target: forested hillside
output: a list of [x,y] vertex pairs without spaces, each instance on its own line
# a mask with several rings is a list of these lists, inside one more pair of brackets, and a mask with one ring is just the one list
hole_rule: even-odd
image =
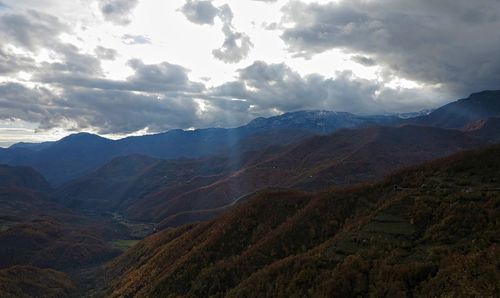
[[263,191],[239,206],[212,221],[165,230],[146,239],[107,266],[104,274],[109,278],[101,289],[111,297],[134,296],[190,297],[213,296],[242,297],[353,297],[357,296],[458,297],[494,297],[500,290],[500,257],[500,146],[483,150],[468,152],[394,174],[381,183],[348,189],[308,194],[294,191]]

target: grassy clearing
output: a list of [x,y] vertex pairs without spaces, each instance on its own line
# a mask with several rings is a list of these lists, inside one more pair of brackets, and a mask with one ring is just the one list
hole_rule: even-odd
[[120,239],[122,240],[118,240],[112,241],[112,245],[117,248],[123,251],[124,251],[130,248],[139,242],[139,240],[128,240]]

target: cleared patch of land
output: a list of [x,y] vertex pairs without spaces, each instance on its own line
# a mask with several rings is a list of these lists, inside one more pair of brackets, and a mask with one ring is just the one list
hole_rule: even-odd
[[120,240],[116,240],[111,242],[112,246],[123,251],[127,250],[128,249],[133,246],[139,242],[139,240],[132,240],[122,239]]

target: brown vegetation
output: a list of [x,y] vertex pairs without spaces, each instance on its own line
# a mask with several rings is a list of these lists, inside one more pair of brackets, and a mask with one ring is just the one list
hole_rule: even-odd
[[23,298],[38,297],[42,298],[49,297],[67,297],[77,288],[66,274],[49,269],[43,269],[27,266],[16,266],[6,269],[0,269],[0,289],[1,297],[6,298]]
[[142,167],[139,171],[117,172],[114,168],[122,168],[138,162],[137,157],[117,159],[107,166],[94,173],[66,185],[56,192],[55,197],[71,206],[121,212],[125,217],[136,220],[160,223],[161,228],[210,218],[221,212],[217,208],[231,204],[234,200],[264,188],[272,187],[293,188],[305,190],[318,190],[376,180],[399,168],[420,163],[488,143],[485,139],[477,137],[473,133],[420,126],[386,127],[375,126],[356,130],[342,130],[332,135],[313,137],[293,145],[280,147],[274,146],[261,151],[250,151],[238,154],[217,156],[194,160],[161,161]]
[[499,262],[500,208],[500,146],[489,149],[465,153],[420,167],[400,172],[375,185],[310,194],[293,191],[261,191],[248,201],[212,221],[163,231],[144,240],[106,267],[107,285],[103,290],[112,297],[130,296],[193,297],[219,296],[238,297],[352,297],[360,296],[389,297],[425,297],[429,295],[445,297],[496,296],[500,290]]

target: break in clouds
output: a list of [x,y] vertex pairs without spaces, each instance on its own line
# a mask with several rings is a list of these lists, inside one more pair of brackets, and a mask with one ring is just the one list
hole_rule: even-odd
[[[212,85],[192,78],[191,70],[173,61],[149,63],[139,53],[123,64],[131,73],[123,79],[112,79],[107,76],[104,64],[121,56],[119,49],[98,45],[90,52],[84,51],[62,36],[76,34],[72,25],[57,16],[34,10],[14,10],[8,2],[0,5],[0,100],[0,120],[21,120],[39,125],[39,129],[91,130],[104,134],[125,134],[143,130],[154,132],[177,128],[241,125],[256,117],[304,109],[323,109],[366,114],[413,111],[438,105],[457,96],[485,89],[498,89],[500,80],[500,63],[497,58],[500,47],[500,2],[492,0],[464,1],[441,0],[408,1],[398,0],[321,2],[283,1],[281,12],[275,19],[285,54],[302,61],[332,50],[339,50],[350,56],[352,61],[364,67],[379,69],[379,78],[372,80],[360,77],[351,71],[335,71],[329,77],[315,73],[303,74],[284,62],[249,59],[258,46],[250,35],[235,26],[237,17],[230,4],[213,1],[187,0],[179,5],[178,11],[184,21],[203,28],[209,27],[222,34],[222,45],[211,50],[212,57],[222,65],[238,65],[232,80]],[[140,3],[134,0],[99,0],[94,4],[104,21],[114,26],[127,28],[133,21],[133,13]],[[120,38],[124,46],[154,46],[156,41],[141,33],[124,31]],[[394,86],[388,83],[396,77],[417,82],[413,87]],[[246,0],[264,5],[277,5],[278,1]],[[29,74],[28,78],[19,79],[19,74]]]

